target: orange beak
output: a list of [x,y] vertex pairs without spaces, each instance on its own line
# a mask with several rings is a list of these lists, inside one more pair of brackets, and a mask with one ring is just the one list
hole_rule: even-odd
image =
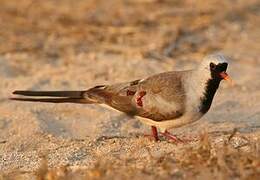
[[232,80],[229,75],[225,72],[222,72],[219,74],[221,78],[227,81],[233,86],[234,85]]

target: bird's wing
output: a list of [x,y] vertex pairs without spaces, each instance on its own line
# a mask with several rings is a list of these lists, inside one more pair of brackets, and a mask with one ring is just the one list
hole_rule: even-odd
[[182,81],[181,77],[181,72],[168,72],[155,75],[143,80],[138,80],[126,83],[122,83],[108,86],[100,86],[88,91],[88,96],[93,96],[89,98],[100,98],[99,101],[108,105],[118,110],[129,114],[143,117],[159,121],[177,118],[183,114],[185,110],[185,95]]
[[[185,99],[186,101],[185,93],[182,76],[183,72],[168,72],[160,74],[151,77],[144,81],[140,86],[139,90],[139,94],[145,91],[145,95],[141,98],[142,102],[142,108],[136,102],[135,104],[137,107],[138,111],[137,115],[143,117],[155,120],[156,121],[160,121],[172,119],[179,117],[184,113],[185,109]],[[138,93],[134,100],[135,103],[137,99],[138,101]]]
[[124,112],[128,114],[136,114],[136,109],[133,103],[132,104],[132,100],[136,93],[141,80],[137,80],[133,81],[124,83],[119,83],[111,85],[97,86],[88,90],[84,93],[84,95],[86,99],[90,99],[97,102],[97,103],[101,103],[106,104],[120,111]]
[[182,115],[185,110],[185,96],[182,79],[182,72],[167,72],[152,76],[146,79],[139,80],[111,85],[104,85],[98,86],[82,91],[14,91],[13,94],[25,96],[28,97],[17,97],[11,98],[12,100],[45,102],[56,103],[78,103],[91,104],[93,103],[106,104],[118,110],[131,115],[145,117],[157,121],[172,119],[174,119]]

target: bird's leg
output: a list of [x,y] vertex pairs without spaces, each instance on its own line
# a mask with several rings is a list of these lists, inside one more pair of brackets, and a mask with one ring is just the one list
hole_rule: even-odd
[[153,138],[154,136],[155,141],[158,141],[159,139],[157,128],[155,126],[151,126],[152,134]]
[[171,140],[177,143],[180,142],[184,142],[184,141],[172,134],[166,130],[162,133],[160,134],[162,135],[170,140]]
[[159,141],[159,138],[157,128],[155,126],[151,126],[151,134],[146,134],[143,136],[147,137],[152,140]]

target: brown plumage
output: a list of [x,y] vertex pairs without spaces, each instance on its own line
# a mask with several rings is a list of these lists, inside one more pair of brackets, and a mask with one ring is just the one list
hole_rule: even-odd
[[[164,120],[173,119],[181,115],[185,111],[184,104],[184,100],[185,96],[181,81],[181,73],[171,72],[167,72],[152,76],[143,81],[139,80],[132,81],[130,82],[104,86],[97,86],[89,89],[85,91],[14,91],[13,94],[27,96],[34,96],[49,97],[47,98],[10,98],[13,100],[28,101],[41,102],[62,103],[66,103],[105,104],[110,106],[118,110],[134,116],[139,116],[151,119],[156,121],[160,121]],[[175,104],[177,103],[179,108],[166,111],[162,109],[166,107],[160,105],[157,98],[161,98],[159,100],[166,100],[170,103],[173,100]],[[142,99],[145,103],[140,106],[137,102],[137,95],[145,91],[144,100]],[[174,89],[178,93],[172,93],[171,89]]]

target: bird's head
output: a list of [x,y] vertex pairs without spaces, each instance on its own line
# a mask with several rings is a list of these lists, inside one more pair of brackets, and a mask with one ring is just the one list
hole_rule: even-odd
[[225,80],[229,80],[231,83],[231,80],[229,76],[226,71],[227,71],[228,64],[228,60],[227,59],[224,55],[220,54],[211,54],[213,55],[206,56],[203,60],[199,68],[204,71],[207,71],[207,74],[209,74],[210,78],[215,80],[219,80],[220,81],[224,79]]

